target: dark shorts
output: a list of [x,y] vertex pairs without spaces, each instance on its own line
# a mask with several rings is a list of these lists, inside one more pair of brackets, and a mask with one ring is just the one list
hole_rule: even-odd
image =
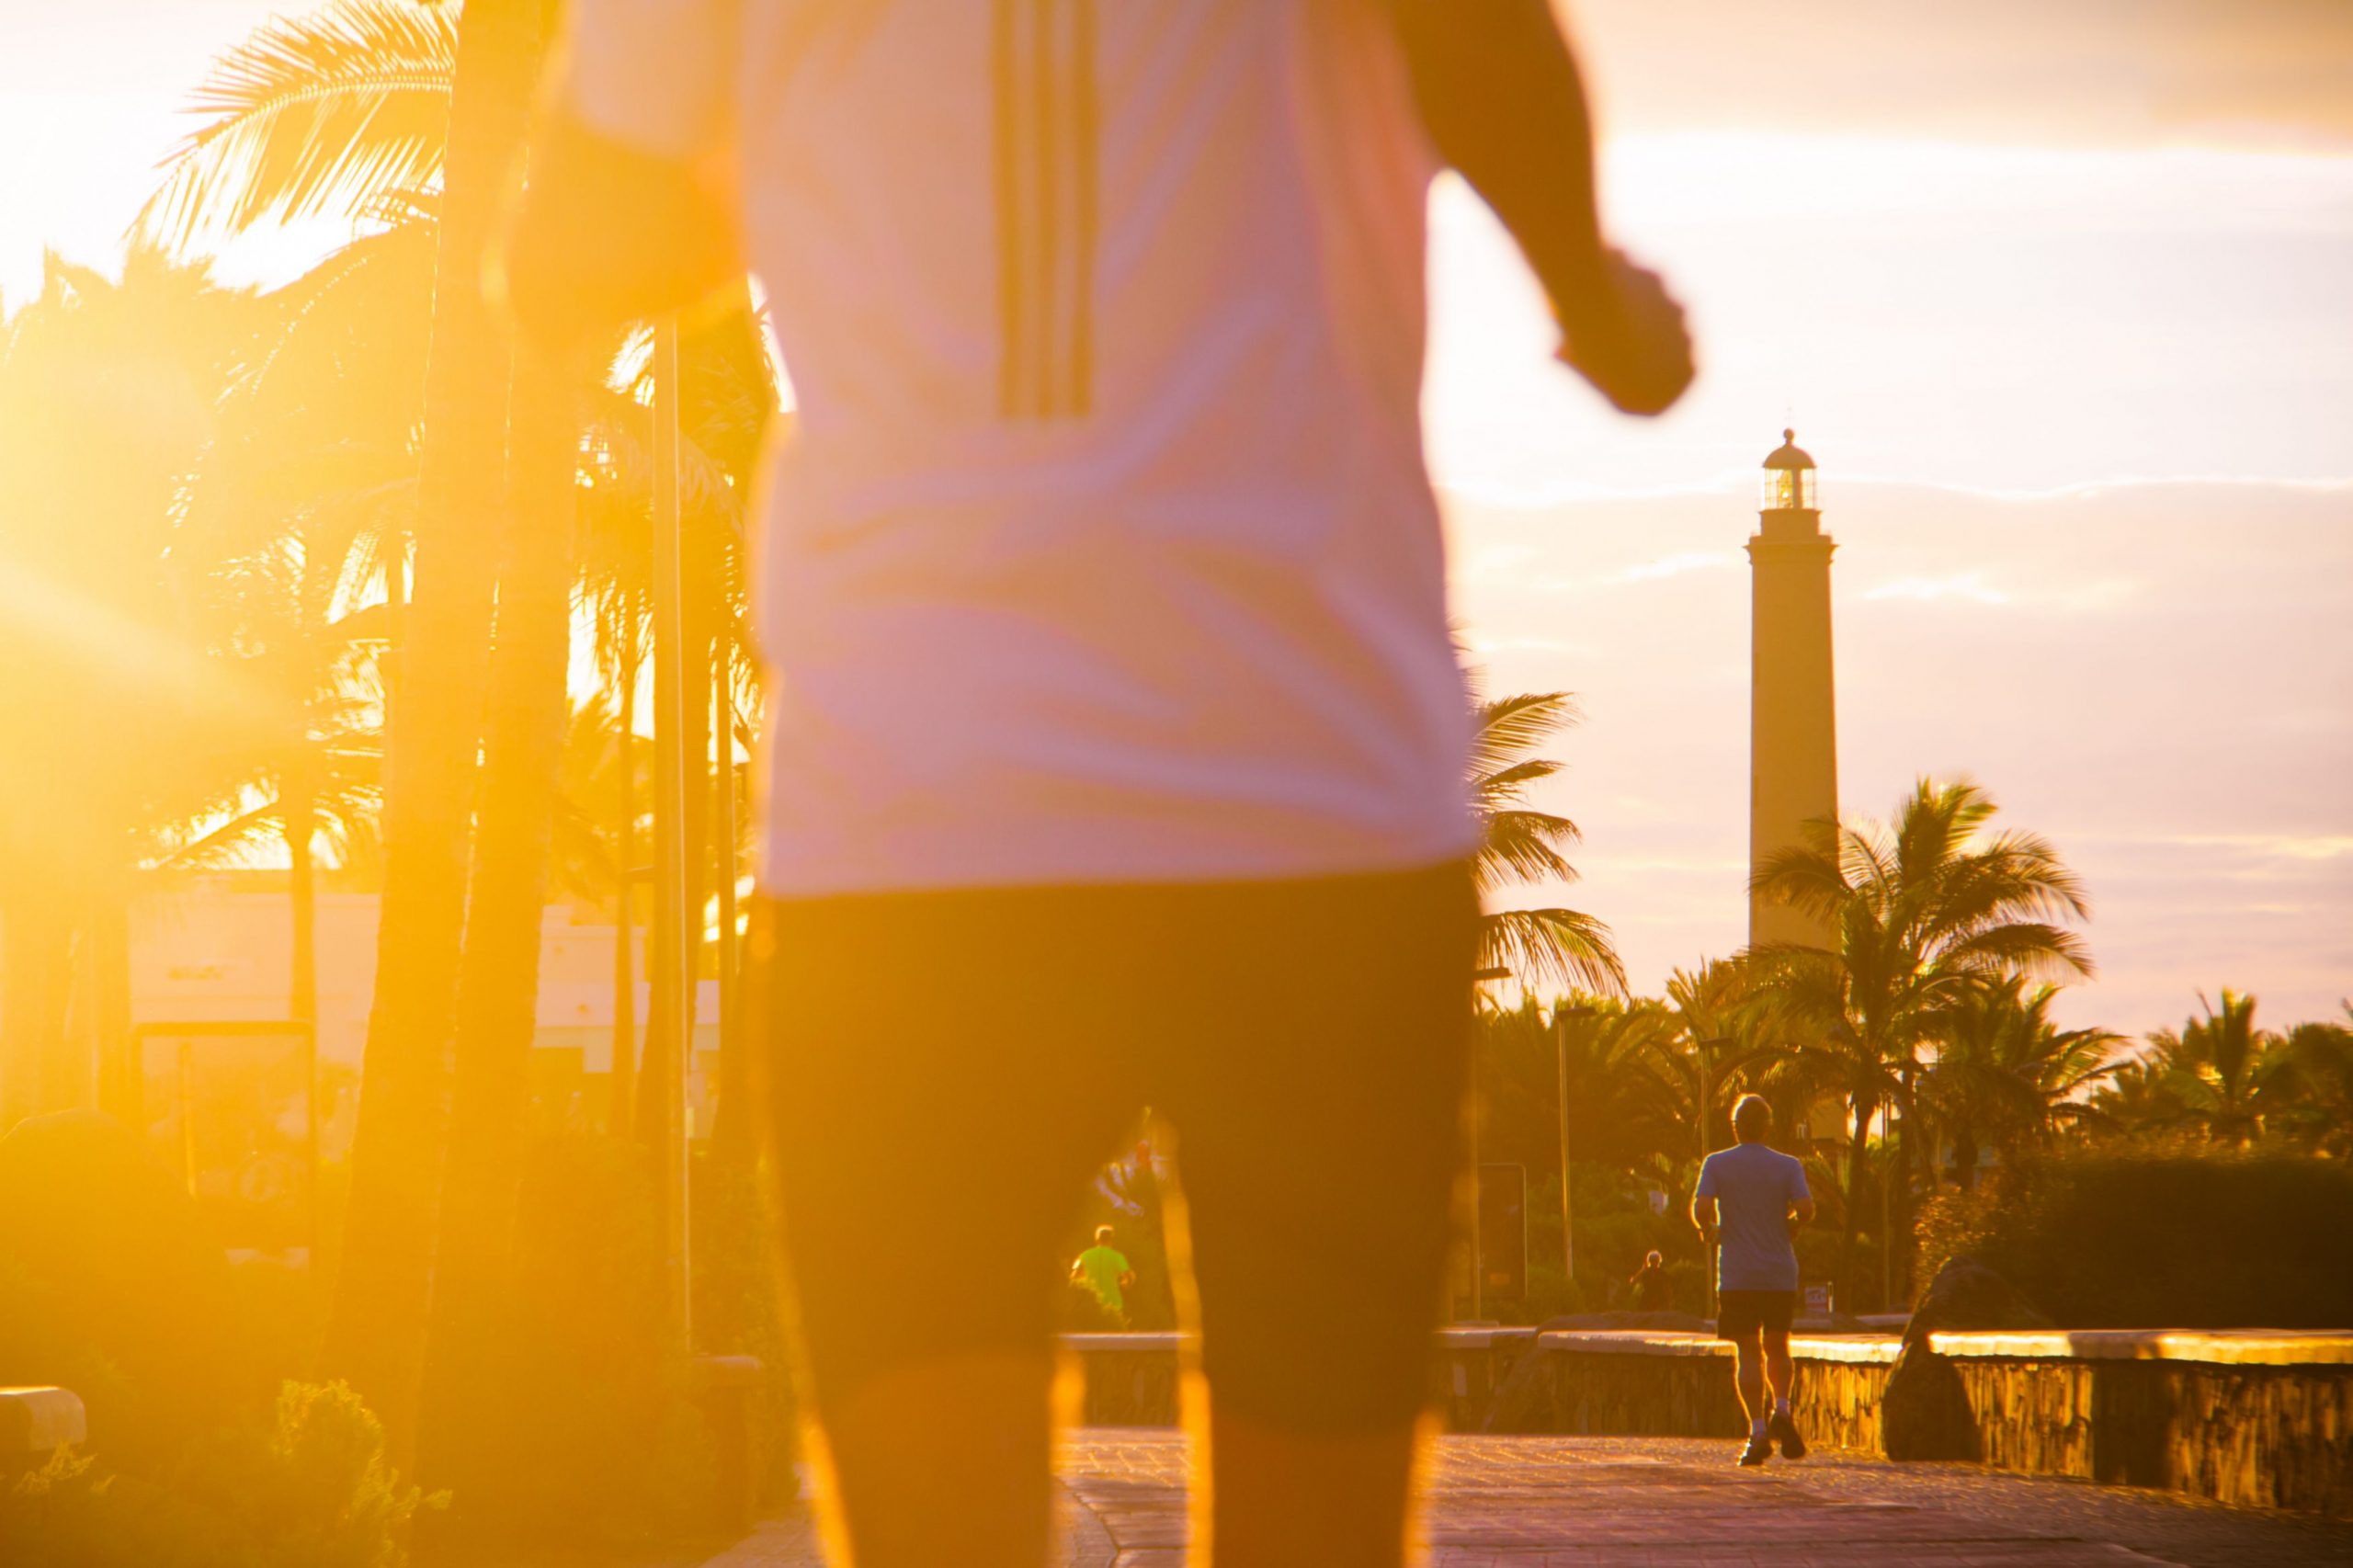
[[1761,1331],[1768,1336],[1786,1337],[1790,1331],[1797,1298],[1795,1291],[1721,1290],[1715,1336],[1721,1340],[1745,1340]]
[[767,1051],[756,1053],[779,1207],[799,1375],[818,1409],[879,1372],[979,1353],[1036,1354],[1044,1377],[1069,1259],[1060,1256],[1092,1177],[1149,1105],[1173,1129],[1199,1304],[1201,1364],[1218,1407],[1293,1431],[1363,1431],[1410,1422],[1425,1403],[1431,1335],[1439,1318],[1456,1165],[1477,907],[1465,869],[1452,866],[1408,873],[1259,883],[975,890],[763,902],[752,937]]

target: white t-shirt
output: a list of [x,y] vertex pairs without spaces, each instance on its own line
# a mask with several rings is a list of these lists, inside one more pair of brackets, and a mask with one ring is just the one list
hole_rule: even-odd
[[1400,56],[1374,0],[575,0],[571,101],[590,126],[651,152],[690,157],[730,137],[740,159],[746,238],[799,401],[797,428],[773,455],[754,584],[768,683],[762,881],[771,893],[805,894],[945,886],[1254,879],[1402,869],[1467,854],[1477,837],[1463,783],[1470,716],[1446,619],[1441,536],[1420,438],[1426,194],[1433,168]]

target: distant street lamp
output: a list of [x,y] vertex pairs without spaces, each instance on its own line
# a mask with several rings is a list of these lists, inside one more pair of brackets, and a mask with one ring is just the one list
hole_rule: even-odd
[[676,1046],[673,1082],[660,1087],[665,1197],[662,1220],[669,1315],[684,1344],[691,1346],[688,1121],[688,1086],[692,1068],[695,996],[694,940],[690,923],[699,919],[699,911],[687,908],[691,875],[687,858],[685,811],[688,772],[685,744],[687,691],[679,472],[679,335],[676,317],[665,317],[655,325],[652,370],[654,459],[654,606],[655,756],[660,797],[670,810],[656,812],[657,861],[670,884],[657,901],[656,949],[676,982],[668,988],[672,1017],[667,1020]]
[[[1695,1113],[1699,1159],[1702,1165],[1710,1153],[1709,1143],[1711,1115],[1711,1053],[1717,1049],[1735,1044],[1733,1038],[1719,1036],[1696,1040],[1694,1044],[1698,1071],[1698,1096]],[[1715,1308],[1715,1279],[1714,1258],[1704,1259],[1703,1298],[1707,1310],[1705,1315],[1713,1315]]]
[[1557,1074],[1561,1191],[1564,1278],[1574,1289],[1574,1251],[1571,1210],[1571,1154],[1569,1105],[1569,1063],[1566,1023],[1569,1016],[1589,1017],[1595,1010],[1591,1005],[1582,1003],[1556,1008],[1553,1020],[1558,1057]]
[[[1478,1062],[1477,1040],[1472,1038],[1469,1062],[1468,1149],[1472,1199],[1470,1213],[1471,1318],[1475,1322],[1483,1318],[1483,1264],[1481,1224],[1483,1196],[1479,1136]],[[1491,967],[1476,970],[1472,977],[1476,983],[1512,978],[1512,971],[1504,967]]]

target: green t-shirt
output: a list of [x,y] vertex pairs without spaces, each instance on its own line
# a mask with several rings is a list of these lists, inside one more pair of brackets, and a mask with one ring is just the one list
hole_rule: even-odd
[[1075,1263],[1086,1283],[1105,1308],[1114,1313],[1124,1312],[1124,1299],[1119,1279],[1130,1271],[1129,1259],[1110,1246],[1097,1244],[1087,1249],[1079,1256]]

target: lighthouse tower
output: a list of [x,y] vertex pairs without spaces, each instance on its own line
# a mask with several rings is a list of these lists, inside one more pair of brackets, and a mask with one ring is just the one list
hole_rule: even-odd
[[[1836,818],[1837,808],[1830,567],[1835,543],[1821,528],[1814,461],[1785,429],[1783,445],[1764,460],[1759,532],[1746,545],[1752,565],[1751,811],[1750,859],[1752,872],[1774,851],[1802,843],[1807,822]],[[1785,905],[1764,903],[1751,894],[1749,936],[1752,945],[1781,941],[1819,942],[1827,936],[1813,920]]]

